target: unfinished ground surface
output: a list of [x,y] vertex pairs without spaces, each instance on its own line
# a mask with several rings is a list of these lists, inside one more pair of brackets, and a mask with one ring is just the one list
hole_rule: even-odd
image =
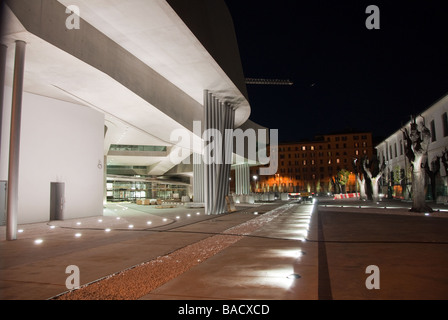
[[87,300],[85,299],[101,300],[134,300],[141,297],[204,261],[248,235],[255,231],[287,210],[287,206],[269,212],[239,225],[226,230],[219,235],[215,235],[175,251],[169,254],[111,276],[57,297],[54,299],[63,300]]

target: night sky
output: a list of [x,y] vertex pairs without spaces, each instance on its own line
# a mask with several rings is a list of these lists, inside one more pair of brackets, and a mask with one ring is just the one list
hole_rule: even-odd
[[[372,132],[376,138],[385,138],[400,128],[414,114],[420,113],[448,92],[448,1],[359,1],[237,0],[226,0],[234,21],[245,78],[289,79],[294,82],[294,86],[279,86],[247,85],[252,112],[250,119],[269,128],[279,129],[281,142],[311,139],[316,135],[351,130]],[[380,30],[370,30],[366,29],[366,19],[371,15],[366,13],[367,6],[373,4],[380,8]]]

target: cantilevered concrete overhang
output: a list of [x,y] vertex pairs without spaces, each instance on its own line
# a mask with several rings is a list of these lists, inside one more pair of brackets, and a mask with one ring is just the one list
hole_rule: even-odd
[[[170,135],[173,130],[183,128],[193,134],[193,121],[203,119],[203,91],[210,90],[217,97],[232,104],[236,110],[235,127],[239,127],[246,122],[250,114],[250,108],[243,83],[242,72],[226,72],[202,44],[176,11],[164,0],[32,0],[6,0],[2,42],[9,47],[6,68],[6,84],[11,86],[15,40],[22,40],[27,43],[24,91],[75,103],[98,110],[105,114],[105,123],[108,128],[105,139],[105,155],[110,144],[135,144],[173,146]],[[67,29],[66,22],[70,15],[66,10],[69,5],[76,5],[80,10],[80,29]],[[157,160],[159,170],[153,170],[152,175],[162,174],[172,168],[168,158],[160,159],[137,160],[153,166]],[[127,164],[134,160],[117,158],[116,165]],[[201,5],[201,1],[193,1],[191,5]],[[204,37],[215,37],[212,32]],[[220,38],[208,40],[220,42]],[[227,48],[236,48],[234,43]],[[187,142],[183,147],[191,147]]]

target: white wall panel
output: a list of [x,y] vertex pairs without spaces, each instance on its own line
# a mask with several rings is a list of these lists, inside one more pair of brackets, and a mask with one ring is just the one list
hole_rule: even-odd
[[[65,200],[64,215],[65,219],[102,215],[103,201],[103,174],[104,158],[103,154],[104,134],[104,115],[90,108],[24,92],[22,117],[19,180],[19,203],[18,224],[48,221],[50,212],[50,182],[65,182]],[[4,138],[2,145],[0,176],[0,180],[7,180],[7,144]],[[11,88],[5,88],[5,113],[10,120]],[[9,126],[6,120],[3,126],[3,132],[9,137]]]

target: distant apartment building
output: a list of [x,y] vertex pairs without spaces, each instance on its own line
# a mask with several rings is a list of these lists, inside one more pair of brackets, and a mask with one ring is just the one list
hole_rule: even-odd
[[276,174],[269,176],[259,176],[259,167],[251,167],[252,190],[256,192],[306,192],[325,193],[334,191],[331,181],[334,176],[343,169],[347,170],[351,173],[346,188],[346,192],[356,192],[357,188],[355,176],[352,172],[353,168],[352,163],[354,159],[360,159],[366,156],[371,158],[374,151],[372,140],[372,134],[368,132],[361,132],[357,133],[345,133],[316,136],[313,141],[307,141],[287,143],[281,143],[279,146],[279,152],[278,169]]
[[[426,176],[428,188],[427,189],[427,198],[434,200],[433,197],[447,196],[448,174],[448,159],[444,155],[448,149],[448,94],[440,99],[425,110],[417,117],[416,121],[419,126],[423,120],[425,125],[431,132],[431,143],[429,147],[427,160],[428,160],[429,169],[435,173],[434,179],[435,183],[432,188],[428,175]],[[385,160],[386,165],[386,169],[380,182],[383,193],[396,198],[407,199],[412,198],[412,171],[410,163],[405,154],[406,148],[402,130],[406,128],[409,130],[410,126],[410,121],[375,147],[380,158]],[[440,168],[437,172],[438,165]]]

